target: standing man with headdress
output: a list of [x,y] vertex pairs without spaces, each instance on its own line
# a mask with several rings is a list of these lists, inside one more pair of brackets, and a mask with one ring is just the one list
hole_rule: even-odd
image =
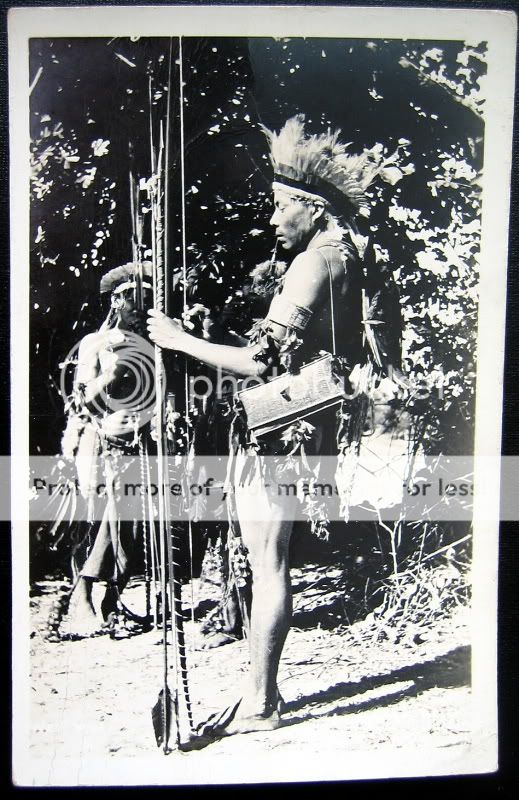
[[[73,567],[77,577],[63,629],[70,635],[90,635],[100,630],[108,617],[117,611],[119,596],[128,582],[135,553],[138,528],[136,522],[121,519],[116,490],[117,479],[121,468],[119,456],[139,454],[139,437],[149,436],[149,425],[142,415],[138,356],[133,356],[135,363],[128,363],[120,357],[126,339],[133,336],[138,344],[146,333],[145,309],[152,307],[151,263],[138,264],[128,263],[110,270],[100,281],[100,294],[111,299],[108,314],[98,331],[85,336],[79,345],[72,396],[69,401],[69,417],[62,443],[63,454],[75,460],[80,491],[87,504],[89,519],[84,535],[73,547]],[[99,614],[92,601],[93,585],[101,581],[106,587]],[[95,489],[99,482],[106,486],[106,495],[100,499]],[[102,465],[103,476],[98,475],[98,465]]]
[[[355,229],[355,215],[368,212],[369,203],[365,191],[381,168],[382,156],[371,150],[357,156],[348,155],[339,140],[339,131],[309,136],[305,131],[303,115],[289,119],[279,134],[266,131],[274,173],[274,212],[270,221],[275,230],[277,243],[292,259],[265,318],[255,328],[246,347],[225,346],[194,337],[184,330],[180,323],[152,310],[148,324],[151,339],[163,348],[173,349],[237,376],[267,378],[277,369],[295,370],[317,358],[325,350],[341,357],[348,378],[354,365],[364,363],[362,249]],[[253,590],[249,632],[250,672],[242,697],[199,729],[202,734],[217,736],[279,727],[282,704],[277,684],[278,665],[291,622],[292,602],[288,552],[298,499],[291,493],[280,495],[265,478],[266,455],[278,462],[304,445],[306,453],[315,455],[344,453],[362,428],[362,419],[353,417],[352,406],[346,399],[339,411],[328,409],[259,438],[242,426],[242,436],[235,435],[234,501],[241,540],[252,570]],[[312,520],[316,534],[323,531],[320,521]],[[251,505],[258,509],[257,519],[251,520]]]

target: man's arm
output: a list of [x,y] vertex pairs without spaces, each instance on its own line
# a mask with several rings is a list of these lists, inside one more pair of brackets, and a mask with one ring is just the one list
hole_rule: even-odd
[[293,261],[285,275],[282,292],[273,299],[267,317],[272,334],[279,342],[283,339],[288,325],[303,331],[307,325],[314,311],[320,307],[329,293],[329,275],[324,258],[315,250],[302,252]]
[[295,304],[313,311],[323,303],[329,292],[329,274],[324,257],[316,250],[308,250],[295,257],[285,275],[281,296],[285,297]]
[[178,337],[177,345],[172,348],[204,362],[210,366],[221,369],[225,372],[229,372],[242,376],[261,376],[267,370],[267,366],[254,358],[262,350],[259,345],[243,347],[216,344],[187,335],[184,337]]
[[[160,312],[153,310],[149,312],[148,326],[150,338],[161,347],[178,351],[204,362],[210,366],[243,376],[261,376],[267,371],[268,366],[255,358],[262,350],[261,346],[236,347],[212,343],[195,337],[187,333],[178,321],[170,319]],[[321,255],[315,251],[306,251],[295,258],[286,275],[281,297],[286,300],[311,312],[322,303],[328,288],[328,271]],[[273,337],[281,341],[286,331],[286,327],[267,316]]]

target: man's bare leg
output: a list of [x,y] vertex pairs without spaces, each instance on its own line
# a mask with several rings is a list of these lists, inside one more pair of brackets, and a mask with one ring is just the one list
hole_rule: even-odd
[[242,714],[271,714],[276,708],[278,700],[277,677],[279,662],[290,626],[292,615],[292,596],[288,557],[289,542],[293,523],[289,520],[274,519],[267,523],[249,523],[242,527],[242,536],[248,549],[253,576],[253,593],[249,642],[250,652],[250,678],[249,691],[243,699],[240,710]]
[[[236,492],[236,503],[243,541],[248,550],[253,576],[253,592],[249,638],[250,660],[250,671],[248,684],[231,722],[225,726],[225,734],[252,731],[276,725],[279,719],[277,708],[279,697],[277,685],[277,676],[280,658],[290,626],[292,613],[292,597],[289,566],[289,546],[296,502],[295,498],[284,498],[280,501],[273,502],[266,492],[258,492],[257,485],[252,507],[251,494],[238,488]],[[260,508],[261,503],[263,520],[251,521],[247,519],[253,507]]]
[[69,634],[74,635],[87,636],[99,630],[104,621],[97,616],[92,600],[92,590],[94,581],[99,580],[107,571],[107,562],[113,561],[112,545],[110,532],[106,512],[98,529],[92,549],[86,561],[83,565],[76,585],[71,596],[67,616],[64,622],[64,629]]

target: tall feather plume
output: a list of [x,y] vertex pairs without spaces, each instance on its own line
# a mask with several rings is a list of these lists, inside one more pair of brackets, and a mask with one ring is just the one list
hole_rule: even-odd
[[365,191],[383,168],[383,154],[375,148],[358,155],[348,155],[347,148],[351,143],[344,144],[339,141],[340,130],[330,130],[322,134],[306,135],[305,130],[305,118],[303,114],[298,114],[288,120],[278,134],[262,127],[269,143],[271,160],[275,173],[306,185],[311,192],[312,187],[322,181],[339,191],[355,210],[364,215],[369,214],[369,202]]

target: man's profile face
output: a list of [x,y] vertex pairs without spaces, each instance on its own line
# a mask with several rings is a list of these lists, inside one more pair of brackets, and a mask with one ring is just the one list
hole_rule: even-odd
[[275,226],[276,237],[283,248],[287,250],[294,250],[303,251],[312,237],[316,233],[317,227],[314,214],[315,209],[311,204],[295,199],[279,189],[274,189],[274,196],[275,211],[270,220],[270,224]]

